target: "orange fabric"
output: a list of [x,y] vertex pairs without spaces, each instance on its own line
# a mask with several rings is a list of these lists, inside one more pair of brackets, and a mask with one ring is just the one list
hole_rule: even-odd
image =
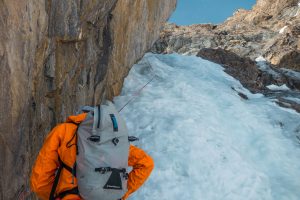
[[127,186],[128,192],[124,195],[123,199],[125,199],[131,194],[137,190],[147,179],[150,175],[154,167],[154,163],[151,157],[148,155],[142,150],[132,145],[130,145],[129,154],[128,165],[133,167],[132,171],[129,174],[128,182]]
[[[43,200],[48,200],[50,195],[51,190],[55,176],[55,172],[59,166],[58,156],[67,166],[73,167],[76,159],[76,146],[74,145],[76,141],[76,137],[73,137],[77,128],[75,124],[69,123],[72,122],[79,123],[85,119],[86,113],[75,116],[70,116],[65,123],[58,125],[51,131],[47,137],[41,150],[40,151],[32,170],[31,179],[31,190],[36,193],[39,198]],[[125,200],[128,196],[139,188],[146,180],[149,176],[154,166],[154,163],[151,157],[147,155],[144,151],[134,146],[130,145],[128,163],[128,165],[133,167],[132,171],[129,173],[128,186],[128,190],[123,199]],[[63,168],[59,180],[56,191],[56,195],[62,192],[73,188],[77,186],[77,180],[70,172]],[[76,195],[68,195],[62,199],[65,200],[80,200],[80,197]]]

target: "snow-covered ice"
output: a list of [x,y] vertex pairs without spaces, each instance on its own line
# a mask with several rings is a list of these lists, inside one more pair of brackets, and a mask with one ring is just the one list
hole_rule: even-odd
[[290,90],[290,88],[285,85],[287,84],[280,85],[280,86],[272,84],[265,87],[269,88],[268,89],[276,91],[277,90]]
[[[221,66],[194,56],[166,55],[147,54],[138,64],[134,65],[125,81],[121,95],[113,99],[119,108],[133,97],[131,96],[154,77],[154,78],[133,101],[124,108],[121,113],[125,119],[131,135],[139,136],[140,140],[136,145],[144,149],[154,158],[155,168],[146,184],[131,197],[132,200],[275,200],[300,200],[300,153],[299,142],[296,136],[300,131],[300,115],[292,110],[279,107],[261,94],[252,94],[247,90],[236,80],[224,72]],[[248,96],[250,100],[244,100],[231,88],[237,88]]]

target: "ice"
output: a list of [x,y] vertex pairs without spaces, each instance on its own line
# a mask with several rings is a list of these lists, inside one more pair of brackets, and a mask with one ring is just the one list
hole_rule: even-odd
[[300,104],[300,99],[299,98],[291,97],[285,97],[283,98],[294,102],[298,104]]
[[280,86],[272,84],[267,86],[266,87],[271,90],[276,90],[274,91],[279,90],[289,90],[291,89],[287,87],[286,84],[284,84]]
[[269,64],[266,59],[262,56],[260,56],[255,59],[255,60],[257,63],[258,68],[263,71],[267,72],[267,73],[272,75],[275,79],[275,77],[280,77],[280,74],[271,68]]
[[284,27],[280,29],[279,33],[282,34],[283,34],[287,27],[288,26],[284,26]]
[[295,79],[300,79],[300,72],[294,71],[289,69],[281,68],[281,69],[285,75],[286,75]]
[[[133,94],[154,78],[131,103],[124,108],[121,113],[124,117],[131,135],[138,136],[141,140],[135,144],[144,149],[154,158],[155,168],[149,179],[130,199],[135,200],[274,200],[299,200],[300,194],[300,153],[299,144],[296,136],[300,130],[300,115],[293,110],[279,107],[273,102],[260,94],[252,94],[247,90],[236,80],[224,72],[221,66],[194,56],[183,56],[175,54],[167,55],[146,54],[144,58],[132,68],[128,76],[125,80],[121,95],[114,98],[116,105],[120,108],[135,96]],[[242,99],[232,88],[237,88],[248,96],[249,100]]]

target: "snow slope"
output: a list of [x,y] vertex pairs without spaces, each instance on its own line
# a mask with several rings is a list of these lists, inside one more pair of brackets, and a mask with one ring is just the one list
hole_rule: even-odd
[[[286,200],[300,200],[300,153],[299,142],[296,137],[300,130],[300,115],[293,111],[279,107],[273,102],[260,94],[252,94],[241,86],[239,82],[224,72],[221,66],[194,56],[166,55],[147,54],[140,62],[133,67],[125,81],[121,95],[115,98],[114,102],[120,108],[143,86],[154,76],[153,80],[143,90],[139,96],[123,109],[121,113],[126,120],[130,133],[140,138],[136,145],[144,149],[154,158],[155,168],[150,178],[143,187],[129,199],[136,200],[267,200],[271,199]],[[232,88],[247,94],[249,100],[242,100]]]

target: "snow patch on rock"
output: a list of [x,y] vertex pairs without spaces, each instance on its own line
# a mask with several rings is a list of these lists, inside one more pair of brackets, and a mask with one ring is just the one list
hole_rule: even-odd
[[285,97],[283,98],[294,102],[298,104],[300,104],[300,99],[299,98],[291,97]]
[[288,26],[284,26],[284,27],[280,29],[279,33],[282,34],[283,34]]
[[255,61],[258,62],[265,62],[267,60],[262,56],[260,56],[256,58]]
[[279,90],[289,90],[291,89],[287,87],[286,84],[284,84],[280,86],[272,84],[267,86],[266,87],[271,90],[276,90],[274,91]]

